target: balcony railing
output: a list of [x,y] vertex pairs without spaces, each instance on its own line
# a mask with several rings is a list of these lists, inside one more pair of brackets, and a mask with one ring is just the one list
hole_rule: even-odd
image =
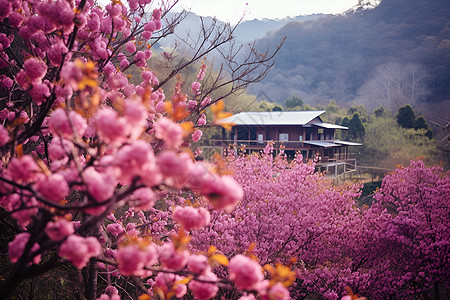
[[257,148],[264,148],[267,144],[268,143],[273,143],[274,148],[278,148],[282,145],[286,148],[294,148],[296,149],[305,148],[305,149],[310,147],[310,145],[304,143],[299,141],[284,141],[284,142],[268,140],[259,141],[255,140],[221,140],[213,139],[211,140],[210,141],[210,146],[226,146],[230,145],[235,144],[238,146],[244,145],[245,146],[253,146]]
[[[326,149],[330,150],[335,147],[324,148],[298,141],[286,141],[282,142],[276,141],[277,142],[266,140],[261,141],[253,140],[225,140],[211,139],[209,145],[209,146],[214,147],[227,147],[231,145],[237,145],[237,147],[245,146],[248,150],[259,150],[264,149],[268,142],[273,143],[274,149],[280,149],[280,146],[283,146],[285,150],[292,150],[311,151],[308,155],[311,159],[311,155],[315,155],[313,151],[317,152],[318,149]],[[343,151],[340,153],[331,153],[334,151],[330,151],[328,156],[322,155],[320,157],[320,163],[331,163],[341,161],[355,161],[356,157],[355,153],[350,153]],[[334,140],[317,140],[317,142],[328,142],[332,143]]]

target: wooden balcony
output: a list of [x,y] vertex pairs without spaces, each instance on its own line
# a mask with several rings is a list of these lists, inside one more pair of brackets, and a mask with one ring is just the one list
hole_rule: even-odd
[[348,153],[348,146],[342,145],[336,145],[333,140],[311,140],[300,142],[302,141],[282,141],[284,142],[268,140],[259,141],[255,140],[231,140],[213,139],[209,141],[208,148],[222,148],[220,149],[233,148],[235,149],[244,148],[247,153],[259,151],[264,149],[268,143],[272,143],[274,148],[274,152],[277,153],[282,149],[291,157],[297,151],[301,152],[305,160],[310,159],[318,159],[318,164],[342,162],[347,162],[355,165],[356,156],[355,153]]

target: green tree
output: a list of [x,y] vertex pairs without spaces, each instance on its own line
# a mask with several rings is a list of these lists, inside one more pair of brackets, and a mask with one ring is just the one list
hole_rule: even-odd
[[417,129],[423,129],[428,130],[429,128],[429,127],[424,117],[422,115],[416,118],[415,123],[414,128]]
[[372,122],[366,124],[366,132],[361,149],[361,155],[360,157],[361,165],[377,166],[387,168],[395,168],[396,164],[408,165],[410,159],[414,159],[422,156],[427,164],[435,164],[444,160],[443,151],[437,148],[434,141],[428,138],[424,129],[414,130],[416,129],[406,129],[399,126],[393,117],[381,117],[377,118],[373,118]]
[[373,113],[377,119],[378,118],[384,116],[386,113],[384,107],[381,105],[379,108],[375,109]]
[[352,105],[347,111],[347,115],[352,116],[356,113],[362,122],[365,123],[369,118],[369,114],[367,111],[365,106],[360,104],[361,105]]
[[431,129],[429,127],[424,117],[422,115],[418,117],[417,118],[415,121],[415,125],[414,127],[416,130],[423,129],[426,131],[425,136],[426,136],[430,139],[434,138],[433,137],[433,133]]
[[304,101],[300,98],[294,95],[293,95],[286,99],[285,103],[285,107],[287,108],[302,107],[304,105]]
[[330,100],[329,104],[327,105],[325,109],[327,113],[335,113],[339,112],[340,109],[335,100]]
[[343,126],[348,127],[349,122],[349,118],[348,117],[344,117],[342,120],[340,125]]
[[348,124],[349,129],[348,130],[348,134],[349,138],[357,140],[359,140],[363,138],[365,134],[365,128],[362,122],[357,113],[355,113],[349,121]]
[[397,123],[402,127],[405,128],[414,128],[416,123],[414,111],[410,105],[406,105],[404,106],[399,108],[398,112],[396,116]]

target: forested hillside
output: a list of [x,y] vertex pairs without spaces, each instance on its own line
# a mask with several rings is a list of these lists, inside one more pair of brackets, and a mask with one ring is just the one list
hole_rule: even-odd
[[[362,10],[342,15],[324,17],[316,20],[303,22],[291,22],[281,29],[258,41],[257,46],[262,49],[277,42],[281,38],[287,35],[287,40],[279,54],[275,66],[264,81],[250,87],[250,92],[262,98],[281,103],[291,95],[296,95],[313,105],[335,99],[340,103],[355,101],[360,103],[369,104],[382,99],[387,94],[392,98],[384,101],[393,101],[393,109],[406,103],[439,102],[450,98],[450,6],[448,0],[385,0],[373,10]],[[390,85],[391,90],[382,90],[385,85]]]

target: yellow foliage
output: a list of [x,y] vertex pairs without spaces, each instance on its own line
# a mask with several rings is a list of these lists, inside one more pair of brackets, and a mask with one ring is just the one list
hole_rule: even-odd
[[182,248],[187,244],[188,244],[191,238],[181,227],[178,233],[178,234],[170,236],[175,247],[176,248]]
[[139,296],[138,299],[139,300],[151,300],[151,297],[147,294],[143,294]]
[[220,100],[210,106],[211,112],[213,113],[214,117],[214,124],[220,125],[224,128],[229,131],[231,131],[232,125],[234,125],[234,123],[228,123],[218,122],[221,120],[228,117],[232,116],[232,113],[226,112],[223,111],[225,107],[224,102]]
[[211,260],[217,262],[222,265],[225,266],[229,265],[228,264],[228,260],[226,256],[221,254],[215,254],[210,257]]

